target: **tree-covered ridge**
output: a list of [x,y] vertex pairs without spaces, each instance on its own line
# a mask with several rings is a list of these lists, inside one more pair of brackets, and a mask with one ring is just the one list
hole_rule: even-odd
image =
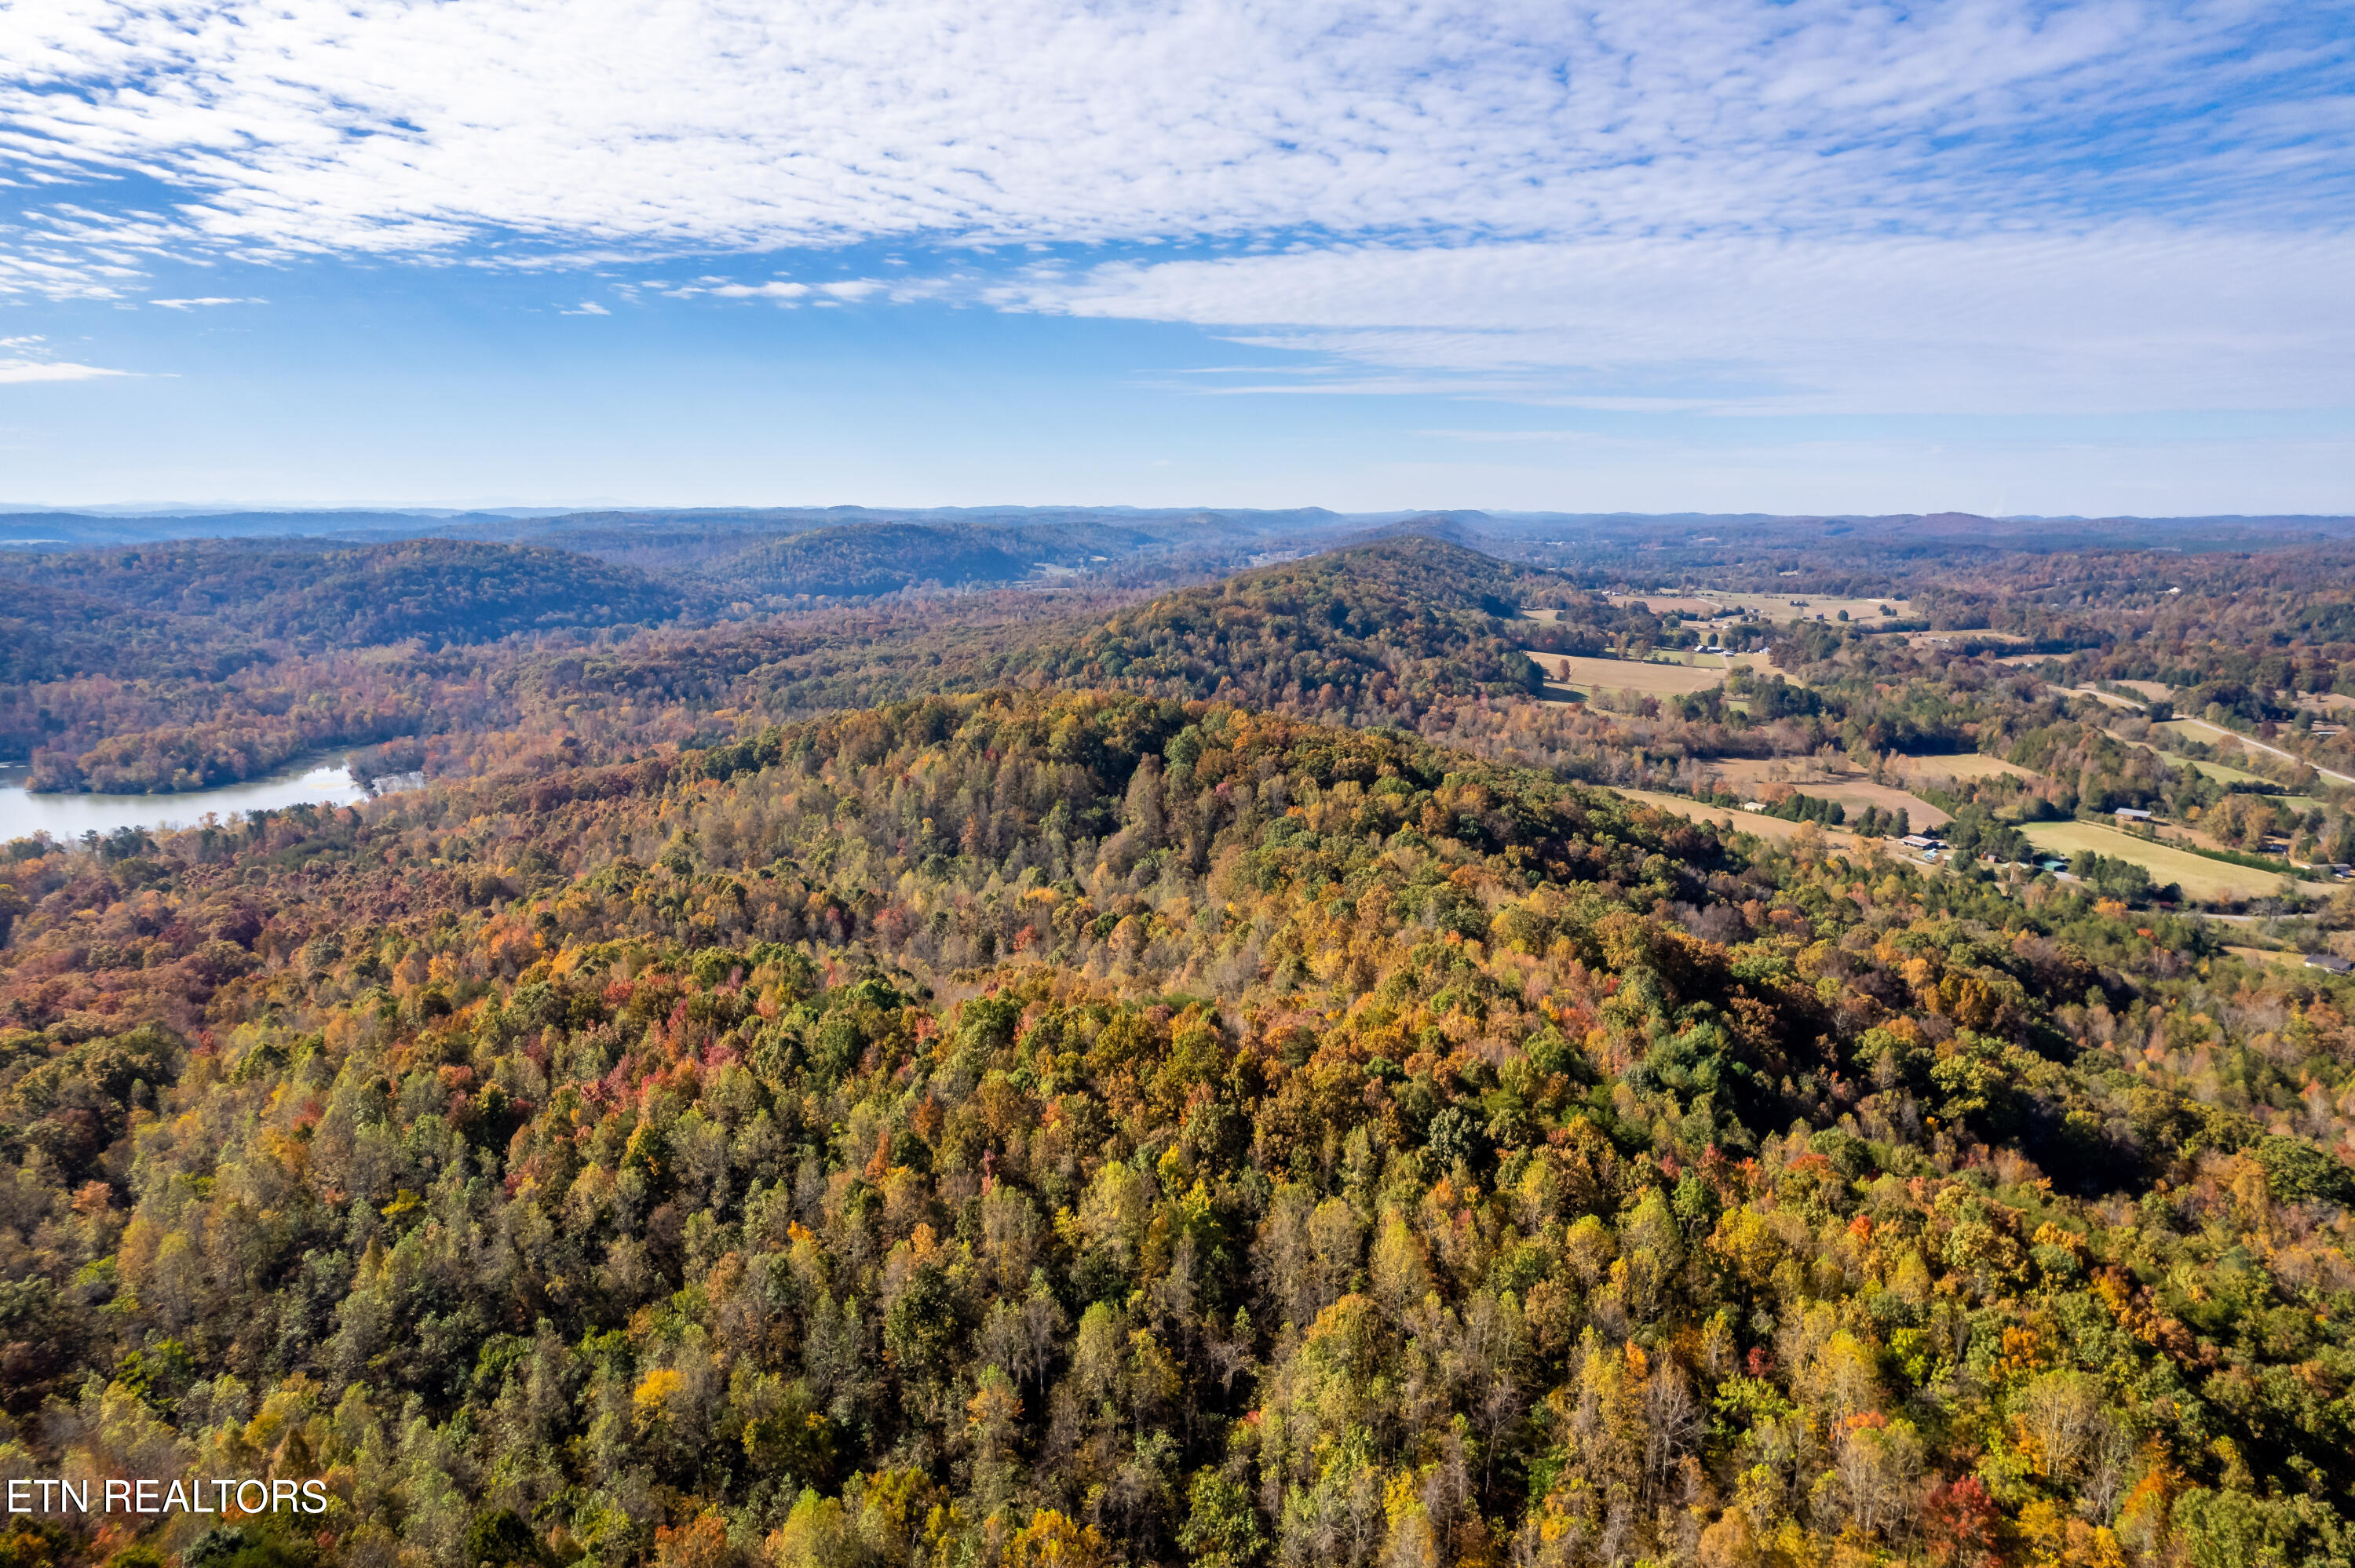
[[[900,1563],[2296,1563],[2346,1560],[2354,1287],[2346,1206],[2355,1058],[2346,993],[2254,974],[2171,918],[2136,928],[2084,895],[2027,907],[1967,883],[1796,845],[1746,860],[1691,824],[1401,736],[1127,696],[995,694],[842,715],[620,768],[548,764],[368,807],[16,859],[1,996],[0,1120],[16,1176],[0,1218],[8,1466],[325,1474],[338,1501],[319,1533],[206,1544],[288,1564],[659,1563],[666,1568]],[[88,1548],[62,1533],[18,1536],[19,1561],[66,1563]]]
[[759,544],[704,567],[698,574],[718,587],[738,594],[790,597],[799,595],[866,596],[894,592],[930,581],[951,586],[970,581],[994,582],[1021,578],[1031,564],[1006,547],[1007,541],[997,532],[908,524],[877,524],[812,531]]
[[33,590],[62,588],[133,611],[208,618],[229,633],[287,642],[304,652],[420,641],[427,647],[491,641],[522,631],[667,620],[683,608],[678,591],[641,571],[557,549],[419,538],[392,544],[327,549],[304,543],[205,540],[19,556],[4,563],[9,577]]
[[19,686],[88,674],[112,676],[133,674],[175,679],[218,680],[268,656],[253,641],[224,636],[219,629],[201,620],[127,609],[119,603],[56,586],[35,587],[0,577],[0,685]]
[[1000,525],[865,522],[804,531],[762,542],[695,567],[693,578],[712,594],[755,602],[817,596],[864,597],[895,593],[924,587],[1018,582],[1044,565],[1075,571],[1132,553],[1154,541],[1151,535],[1110,524]]
[[[1549,574],[1512,566],[1433,537],[1406,537],[1273,566],[1169,595],[1118,615],[1064,646],[1046,646],[1034,656],[1035,666],[1065,684],[1115,686],[1168,695],[1219,698],[1291,712],[1352,714],[1366,721],[1416,718],[1435,705],[1471,697],[1536,692],[1542,676],[1518,649],[1527,644],[1568,652],[1596,652],[1609,647],[1608,628],[1623,620],[1650,628],[1657,623],[1641,610],[1622,611]],[[1542,599],[1564,607],[1560,623],[1516,622],[1521,605]]]

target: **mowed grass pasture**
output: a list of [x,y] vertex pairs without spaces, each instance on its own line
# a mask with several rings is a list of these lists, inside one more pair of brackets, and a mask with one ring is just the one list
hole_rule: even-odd
[[1877,783],[1861,774],[1826,774],[1806,758],[1716,758],[1701,765],[1720,780],[1722,788],[1752,798],[1772,786],[1781,785],[1803,795],[1838,802],[1853,819],[1870,805],[1890,813],[1902,809],[1909,813],[1909,822],[1916,831],[1943,825],[1951,820],[1950,814],[1902,788]]
[[1680,695],[1712,688],[1721,683],[1729,672],[1721,662],[1711,660],[1699,665],[1556,654],[1534,650],[1523,650],[1550,682],[1584,693],[1610,691],[1656,695]]
[[[2279,890],[2284,878],[2278,874],[2213,860],[2094,823],[2072,821],[2028,824],[2021,830],[2033,846],[2065,859],[2087,851],[2144,866],[2158,884],[2177,883],[2187,898],[2202,901],[2235,901],[2271,895]],[[2307,882],[2299,885],[2305,892],[2327,895],[2336,890],[2328,885]]]
[[[1687,797],[1635,789],[1614,788],[1613,791],[1625,798],[1695,821],[1710,822],[1745,832],[1782,844],[1796,838],[1805,824],[1741,810],[1716,806]],[[1830,845],[1848,853],[1863,853],[1871,842],[1844,830],[1817,828]]]
[[1940,781],[1952,782],[1974,780],[2001,775],[2030,779],[2039,777],[2032,770],[1990,755],[1967,753],[1943,755],[1899,755],[1895,764],[1902,773],[1922,778],[1925,787],[1938,787]]
[[[1700,620],[1731,613],[1751,615],[1780,625],[1795,619],[1838,620],[1842,611],[1867,630],[1878,623],[1903,620],[1911,613],[1912,600],[1901,598],[1818,596],[1786,588],[1742,590],[1704,587],[1676,593],[1616,593],[1606,596],[1615,605],[1640,605],[1656,614],[1675,613]],[[1882,616],[1883,606],[1892,613]]]

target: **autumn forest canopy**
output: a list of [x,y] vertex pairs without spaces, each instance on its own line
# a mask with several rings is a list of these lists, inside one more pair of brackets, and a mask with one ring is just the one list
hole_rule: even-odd
[[2344,530],[2237,520],[1975,529],[1947,519],[1343,519],[1322,514],[739,514],[465,520],[409,535],[73,538],[0,560],[0,751],[38,791],[175,795],[321,759],[425,780],[373,800],[0,847],[0,1459],[5,1478],[218,1475],[322,1480],[322,1517],[9,1518],[0,1568],[990,1568],[1430,1564],[2177,1568],[2355,1562],[2355,592]]

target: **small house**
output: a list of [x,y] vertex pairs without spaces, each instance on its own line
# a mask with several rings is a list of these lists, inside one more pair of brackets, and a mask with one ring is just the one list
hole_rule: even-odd
[[2113,814],[2121,821],[2147,821],[2152,820],[2153,814],[2150,810],[2133,808],[2117,808]]
[[2305,967],[2339,975],[2349,974],[2355,967],[2348,959],[2330,953],[2316,953],[2306,955]]

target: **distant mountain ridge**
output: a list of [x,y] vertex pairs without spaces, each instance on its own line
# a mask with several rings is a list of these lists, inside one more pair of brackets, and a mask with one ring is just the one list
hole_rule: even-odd
[[640,570],[554,549],[444,539],[416,539],[347,547],[310,540],[216,540],[146,545],[24,556],[5,562],[25,636],[52,636],[61,617],[87,625],[99,606],[122,612],[123,630],[214,624],[241,637],[284,641],[303,649],[349,648],[421,640],[429,647],[497,640],[517,631],[670,620],[686,604],[677,588]]
[[1317,507],[1280,509],[1055,505],[896,507],[758,507],[534,509],[335,508],[152,511],[0,508],[0,545],[77,546],[196,537],[324,536],[354,540],[434,535],[501,542],[556,543],[569,535],[744,535],[762,538],[876,524],[1008,529],[1106,525],[1136,529],[1163,540],[1293,536],[1335,544],[1405,530],[1453,527],[1452,538],[1521,542],[1566,530],[1667,536],[1695,528],[1812,535],[1855,533],[2016,542],[2026,547],[2141,543],[2156,533],[2225,541],[2355,538],[2355,514],[2205,514],[2173,516],[1984,516],[1969,513],[1843,514],[1544,512],[1458,508],[1343,513]]

